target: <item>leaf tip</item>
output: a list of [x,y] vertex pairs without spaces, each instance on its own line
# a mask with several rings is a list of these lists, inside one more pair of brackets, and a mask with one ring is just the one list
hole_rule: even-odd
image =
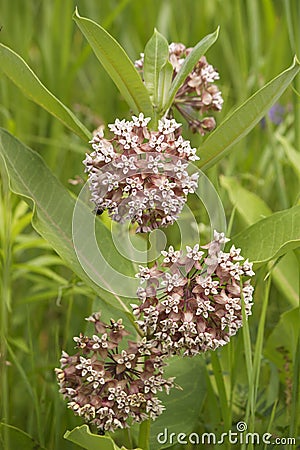
[[300,62],[297,56],[298,55],[294,55],[293,62],[293,66],[299,65],[298,66],[300,65]]
[[80,18],[80,16],[79,11],[77,6],[76,5],[75,10],[73,14],[73,18],[75,21],[76,18]]

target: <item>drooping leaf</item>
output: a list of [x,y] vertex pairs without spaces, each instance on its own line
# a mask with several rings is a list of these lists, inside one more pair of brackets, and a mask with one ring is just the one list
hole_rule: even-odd
[[21,90],[25,95],[27,97],[42,107],[59,120],[67,127],[86,141],[91,138],[91,134],[87,129],[72,112],[45,87],[24,60],[15,52],[2,44],[0,44],[0,68]]
[[[39,155],[24,145],[5,130],[0,129],[0,154],[3,158],[10,178],[11,189],[16,193],[23,196],[34,209],[33,220],[33,226],[52,246],[57,253],[65,260],[70,268],[105,300],[113,306],[126,311],[126,306],[120,295],[119,289],[121,284],[127,289],[128,297],[134,297],[137,286],[131,261],[120,255],[115,246],[109,230],[98,220],[94,221],[94,215],[83,202],[76,202],[77,220],[77,225],[74,229],[74,222],[73,217],[75,205],[75,200],[51,172]],[[95,236],[99,238],[100,244],[98,248]]]
[[[170,447],[170,434],[174,432],[176,436],[180,433],[188,434],[195,430],[198,420],[202,405],[206,396],[205,371],[204,363],[201,357],[190,358],[188,361],[186,358],[174,357],[168,361],[168,365],[165,370],[165,377],[172,376],[176,376],[175,383],[181,386],[182,390],[178,390],[172,389],[169,395],[165,394],[158,395],[167,409],[151,424],[150,448],[153,450]],[[177,441],[173,440],[173,445]]]
[[[91,433],[87,425],[83,425],[77,427],[70,431],[68,431],[64,434],[64,438],[76,444],[82,448],[89,450],[126,450],[126,448],[122,446],[122,448],[118,447],[115,443],[111,437],[106,436],[102,436],[95,434]],[[143,450],[141,449],[134,449],[137,450]]]
[[247,224],[252,224],[263,218],[272,214],[271,210],[262,199],[252,192],[242,187],[235,177],[230,177],[220,176],[220,182],[223,188],[225,188],[228,193],[232,205],[236,207],[238,212],[239,212]]
[[142,112],[147,116],[152,116],[153,110],[149,95],[145,86],[142,81],[140,76],[134,65],[124,50],[114,38],[103,28],[98,24],[91,20],[80,16],[76,8],[73,18],[91,46],[96,56],[101,63],[120,91],[126,101],[135,114]]
[[280,256],[295,248],[300,247],[300,205],[292,208],[275,213],[268,217],[257,222],[242,232],[232,238],[232,241],[236,246],[241,248],[243,256],[255,263],[263,263]]
[[29,434],[20,429],[16,427],[2,422],[0,425],[0,431],[1,427],[4,434],[5,431],[2,429],[5,428],[10,442],[10,448],[26,450],[46,450],[45,447],[40,446],[38,442],[33,439]]
[[163,67],[166,63],[168,59],[169,53],[169,48],[168,43],[164,36],[155,29],[153,34],[149,41],[147,42],[144,53],[144,62],[143,73],[145,85],[154,104],[156,107],[158,104],[158,98],[159,78],[160,72]]
[[194,47],[190,54],[186,58],[179,71],[173,81],[164,107],[164,113],[171,107],[177,92],[187,77],[192,71],[196,64],[199,60],[214,43],[217,40],[219,32],[219,27],[215,32],[210,34],[206,36],[198,43]]
[[206,169],[212,166],[229,152],[233,145],[240,141],[243,137],[247,135],[250,131],[261,119],[282,94],[300,70],[299,62],[295,56],[293,64],[286,70],[268,83],[258,91],[226,118],[206,140],[199,149],[201,158],[199,162],[199,167]]

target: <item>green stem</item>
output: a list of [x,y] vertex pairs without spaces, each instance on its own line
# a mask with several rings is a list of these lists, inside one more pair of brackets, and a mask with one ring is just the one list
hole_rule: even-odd
[[124,445],[127,449],[131,449],[133,448],[133,444],[131,435],[130,428],[125,428],[123,432],[124,440]]
[[150,434],[150,430],[151,422],[149,418],[148,420],[146,420],[140,424],[139,430],[138,447],[142,449],[143,450],[149,450],[150,446],[149,447]]
[[[228,432],[231,427],[232,418],[231,417],[231,411],[229,407],[228,402],[225,385],[223,373],[218,354],[214,350],[211,353],[211,362],[218,391],[223,422],[224,422],[224,432]],[[230,448],[230,444],[227,441],[226,446],[227,450]]]
[[[253,432],[254,424],[252,421],[254,415],[253,411],[254,407],[254,394],[253,371],[253,367],[252,354],[250,333],[249,326],[246,314],[244,301],[242,291],[242,281],[240,284],[242,305],[243,333],[244,349],[248,383],[249,386],[247,403],[245,417],[245,422],[248,426],[249,422],[249,417],[251,420],[250,427],[248,427],[250,432]],[[244,450],[246,449],[246,445],[247,444],[243,443],[241,448]],[[251,450],[253,449],[253,445],[254,444],[250,443],[248,448]]]
[[[143,450],[149,450],[150,430],[151,421],[148,419],[141,423],[139,429],[138,447],[142,449]],[[150,252],[151,245],[150,243],[149,234],[147,234],[147,265],[149,268],[152,264],[148,261]]]
[[[1,298],[0,349],[1,377],[2,401],[2,407],[1,416],[7,424],[9,421],[9,390],[7,364],[7,350],[6,339],[8,335],[8,318],[11,307],[11,281],[10,277],[11,269],[11,220],[11,195],[9,191],[8,180],[4,168],[0,165],[0,170],[2,177],[2,187],[1,191],[2,196],[1,203],[2,215],[2,221],[0,235],[0,239],[2,242],[2,263]],[[3,427],[3,440],[5,450],[10,450],[9,436],[7,427]]]
[[[271,284],[271,274],[266,282],[261,313],[257,332],[255,349],[253,361],[253,375],[254,397],[253,414],[255,414],[255,407],[257,399],[259,385],[260,373],[262,357],[264,336],[265,324],[268,305],[270,288]],[[253,423],[255,418],[253,417]]]
[[[300,332],[299,332],[295,354],[293,368],[293,381],[292,394],[291,417],[289,435],[291,437],[295,437],[297,432],[299,419],[298,415],[300,399],[299,400],[300,394],[299,390],[300,370]],[[298,266],[300,269],[300,250],[296,249],[294,252],[297,258],[298,262]],[[300,320],[300,300],[299,302],[299,322]],[[291,443],[288,448],[292,450],[293,446]],[[300,275],[299,277],[299,293],[300,291]]]

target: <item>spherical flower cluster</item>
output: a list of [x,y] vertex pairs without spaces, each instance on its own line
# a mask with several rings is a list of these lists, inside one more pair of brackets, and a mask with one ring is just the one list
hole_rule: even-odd
[[118,222],[130,221],[138,224],[137,232],[147,232],[159,227],[167,226],[176,220],[186,201],[188,193],[195,192],[198,182],[198,173],[188,175],[188,162],[197,160],[196,149],[191,147],[190,142],[182,138],[180,126],[174,119],[163,119],[158,122],[158,131],[152,131],[147,127],[150,120],[141,113],[138,117],[133,116],[131,121],[118,120],[108,126],[113,135],[111,139],[104,138],[103,130],[98,131],[91,141],[93,152],[86,155],[84,162],[89,178],[89,183],[92,199],[99,214],[107,209],[111,218]]
[[[221,92],[214,82],[219,79],[219,75],[215,68],[207,62],[206,58],[202,56],[184,82],[177,93],[173,104],[187,121],[191,129],[195,132],[199,132],[203,135],[208,132],[214,129],[216,125],[215,118],[207,116],[200,120],[193,114],[193,110],[198,111],[202,116],[211,111],[218,111],[222,110],[223,100]],[[169,46],[169,59],[173,67],[173,79],[181,68],[187,56],[189,55],[193,48],[186,48],[184,44],[180,43],[171,43]],[[141,58],[135,62],[136,67],[142,70],[144,62],[144,54],[141,54]]]
[[70,357],[66,352],[62,352],[61,369],[55,369],[61,392],[75,414],[84,418],[86,422],[92,423],[102,432],[113,431],[117,428],[124,428],[135,422],[140,422],[148,418],[155,419],[161,414],[164,408],[157,396],[157,392],[165,389],[168,393],[173,384],[174,378],[163,379],[163,361],[160,350],[154,350],[144,338],[138,343],[129,341],[126,349],[120,346],[123,339],[128,333],[124,329],[121,320],[107,325],[100,320],[100,313],[96,313],[87,319],[94,324],[95,334],[91,337],[81,335],[73,339],[77,343],[78,352]]
[[213,241],[200,249],[198,244],[191,248],[186,246],[186,254],[171,247],[166,251],[161,252],[164,258],[160,268],[156,263],[151,269],[140,266],[140,270],[137,275],[141,283],[137,293],[141,303],[132,305],[134,314],[138,317],[137,323],[154,346],[166,354],[181,354],[191,356],[210,350],[226,344],[242,325],[242,302],[244,302],[246,316],[251,314],[253,288],[250,283],[250,279],[254,274],[251,263],[240,255],[240,250],[232,246],[228,254],[221,250],[222,246],[227,240],[223,234],[215,232]]

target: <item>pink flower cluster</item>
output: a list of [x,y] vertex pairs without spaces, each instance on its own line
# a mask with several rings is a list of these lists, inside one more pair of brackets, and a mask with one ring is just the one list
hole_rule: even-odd
[[174,378],[163,379],[163,361],[160,351],[154,348],[144,339],[139,342],[128,342],[127,347],[122,346],[123,338],[130,333],[125,331],[121,320],[113,321],[108,325],[100,320],[100,313],[96,313],[87,319],[94,324],[95,334],[91,337],[83,335],[74,338],[78,349],[77,353],[71,356],[63,351],[61,359],[61,368],[55,369],[61,392],[68,401],[68,407],[72,409],[75,414],[83,417],[85,421],[95,425],[101,432],[112,431],[118,428],[124,428],[135,422],[141,422],[148,418],[155,419],[161,414],[164,408],[157,396],[158,392],[164,390],[168,393],[173,384]]
[[[222,110],[223,100],[221,92],[215,82],[219,79],[219,75],[215,68],[207,62],[206,58],[202,56],[184,82],[176,94],[173,106],[178,110],[187,121],[192,131],[201,133],[203,135],[215,128],[216,124],[214,117],[208,116],[198,119],[197,112],[202,116],[211,111],[218,111]],[[177,75],[187,57],[194,48],[187,48],[183,43],[171,43],[169,46],[169,59],[173,67],[173,79]],[[143,71],[144,58],[144,54],[141,54],[141,58],[135,62],[136,67]]]
[[198,182],[198,173],[188,174],[188,162],[197,160],[196,149],[191,147],[190,142],[182,138],[180,125],[173,119],[163,119],[158,122],[158,131],[153,131],[148,128],[149,118],[145,118],[141,112],[138,117],[133,116],[131,121],[116,119],[115,123],[108,126],[113,135],[111,139],[105,138],[102,130],[98,131],[94,136],[91,142],[93,152],[86,155],[84,162],[89,179],[89,183],[92,199],[99,214],[106,209],[111,218],[118,222],[130,221],[138,224],[137,232],[147,232],[159,227],[164,227],[175,222],[186,201],[188,193],[195,192]]
[[227,240],[223,233],[215,232],[213,241],[200,249],[198,244],[191,248],[186,246],[186,255],[172,247],[167,251],[161,252],[164,258],[161,267],[156,264],[151,268],[140,266],[140,270],[137,275],[141,283],[137,293],[141,303],[132,305],[138,323],[148,340],[153,342],[153,346],[162,352],[170,355],[179,354],[190,356],[209,350],[214,350],[218,347],[226,344],[242,325],[242,303],[244,303],[246,316],[251,314],[253,288],[249,280],[254,274],[251,263],[240,255],[240,250],[232,246],[229,252],[225,253],[221,249]]

